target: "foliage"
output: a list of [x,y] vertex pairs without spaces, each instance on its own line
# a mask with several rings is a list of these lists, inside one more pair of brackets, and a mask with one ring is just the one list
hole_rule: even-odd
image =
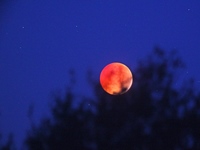
[[[57,95],[55,98],[55,103],[51,109],[52,114],[52,118],[47,118],[42,120],[40,125],[32,128],[28,134],[25,142],[29,150],[58,150],[67,149],[72,150],[96,149],[100,150],[113,149],[117,150],[126,149],[167,149],[200,149],[200,130],[199,126],[200,122],[200,94],[195,90],[193,81],[189,80],[181,86],[177,87],[175,83],[177,83],[177,78],[176,74],[177,70],[183,68],[184,64],[174,51],[167,53],[159,48],[155,48],[154,52],[144,61],[140,62],[134,76],[134,84],[130,91],[123,95],[117,96],[112,96],[105,93],[100,86],[98,82],[92,82],[92,84],[96,98],[92,100],[83,97],[82,102],[78,108],[73,107],[73,102],[76,96],[69,89],[64,99]],[[87,109],[89,104],[91,109]]]
[[[13,136],[14,135],[10,134],[6,143],[5,144],[1,143],[0,144],[0,150],[15,150],[14,142],[13,141]],[[0,133],[0,137],[1,139],[1,135]]]

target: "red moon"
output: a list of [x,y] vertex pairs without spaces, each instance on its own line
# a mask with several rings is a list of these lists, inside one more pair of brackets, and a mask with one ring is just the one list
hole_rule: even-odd
[[104,67],[102,71],[101,70],[100,79],[100,83],[103,89],[108,93],[112,95],[119,95],[124,93],[128,91],[130,88],[132,84],[133,80],[132,74],[128,67],[127,66],[123,64],[118,62],[113,62],[115,63],[111,63]]

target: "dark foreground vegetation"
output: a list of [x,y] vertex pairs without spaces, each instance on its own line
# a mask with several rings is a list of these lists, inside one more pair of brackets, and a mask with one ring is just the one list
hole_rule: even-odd
[[79,107],[72,106],[77,96],[71,90],[67,90],[64,97],[60,95],[55,96],[55,100],[51,110],[52,117],[42,119],[40,125],[32,127],[27,134],[25,145],[26,149],[31,150],[118,150],[167,150],[200,149],[200,93],[196,90],[192,79],[187,79],[179,81],[181,74],[178,73],[180,69],[184,69],[184,64],[174,51],[167,53],[159,48],[155,48],[152,54],[138,64],[137,68],[134,72],[134,83],[132,88],[125,95],[113,96],[109,95],[103,91],[98,82],[94,80],[90,79],[91,85],[94,91],[95,98],[82,97]]

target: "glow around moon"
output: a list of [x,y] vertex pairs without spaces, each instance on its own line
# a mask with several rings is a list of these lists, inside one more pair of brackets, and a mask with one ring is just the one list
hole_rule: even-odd
[[111,63],[104,67],[102,71],[101,70],[100,79],[100,83],[103,89],[108,93],[112,95],[119,95],[124,93],[128,91],[130,88],[132,84],[133,80],[132,74],[128,67],[127,66],[123,64],[118,62],[113,62],[115,63]]

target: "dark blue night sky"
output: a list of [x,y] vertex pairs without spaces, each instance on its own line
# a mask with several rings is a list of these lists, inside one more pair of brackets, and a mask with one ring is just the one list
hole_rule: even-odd
[[86,80],[86,74],[88,69],[92,70],[96,79],[98,79],[101,69],[110,62],[117,61],[122,62],[131,68],[133,72],[137,65],[137,61],[145,57],[155,46],[159,46],[167,51],[174,49],[178,50],[179,54],[183,59],[187,66],[186,70],[180,73],[180,78],[184,79],[193,76],[196,80],[196,87],[200,88],[200,4],[200,0],[182,0],[172,1],[156,0],[152,1],[144,0],[140,1],[130,0],[69,0],[65,1],[57,0],[30,1],[24,0],[0,2],[0,81],[0,130],[6,138],[10,131],[14,133],[16,143],[19,148],[27,130],[30,126],[30,121],[27,116],[28,109],[30,105],[34,105],[33,120],[38,121],[43,116],[49,113],[48,107],[51,101],[51,92],[59,89],[64,90],[69,82],[69,77],[68,73],[71,68],[75,70],[77,81],[74,87],[74,91],[78,94],[83,95],[90,95],[92,90],[88,88]]

